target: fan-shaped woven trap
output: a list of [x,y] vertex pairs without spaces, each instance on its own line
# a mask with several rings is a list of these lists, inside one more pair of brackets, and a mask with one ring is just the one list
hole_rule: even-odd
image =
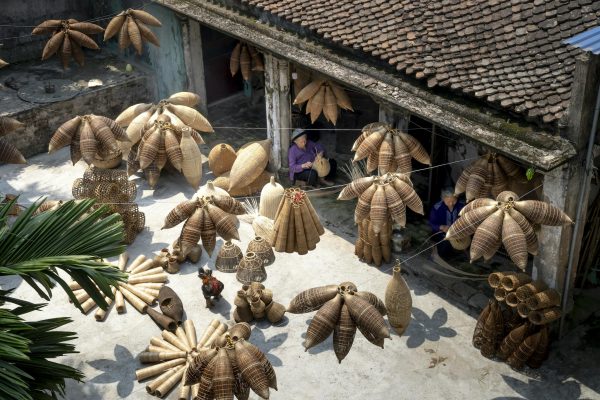
[[350,99],[344,89],[336,84],[330,81],[322,79],[315,79],[299,90],[294,100],[294,104],[301,105],[306,103],[306,114],[310,114],[312,123],[314,123],[322,113],[328,121],[335,125],[340,112],[340,108],[346,110],[353,111]]
[[252,72],[264,72],[264,65],[262,56],[254,47],[242,42],[238,42],[231,53],[230,60],[230,71],[232,76],[235,76],[240,70],[244,80],[247,81],[250,79]]
[[[127,281],[120,283],[117,288],[113,288],[114,302],[116,310],[120,314],[126,312],[125,300],[131,304],[136,310],[142,314],[147,312],[148,306],[152,306],[155,302],[159,294],[160,289],[163,287],[168,278],[167,274],[163,273],[163,269],[156,264],[153,260],[149,259],[142,255],[138,256],[129,266],[126,270],[128,254],[123,252],[119,258],[118,267],[121,271],[127,271],[129,275]],[[82,306],[84,313],[87,313],[94,308],[96,304],[86,291],[75,281],[70,281],[69,286],[73,291],[77,300]],[[103,321],[106,317],[108,312],[98,308],[95,314],[96,321]],[[109,306],[113,303],[113,299],[106,297],[105,300]]]
[[143,10],[132,9],[128,9],[121,12],[110,21],[104,33],[104,42],[118,34],[118,44],[120,49],[124,49],[132,45],[138,54],[142,54],[144,42],[148,42],[158,47],[160,46],[159,39],[148,26],[160,27],[162,25],[159,20],[149,13]]
[[127,127],[126,134],[130,143],[123,147],[123,152],[128,154],[128,171],[130,175],[142,169],[151,187],[155,186],[162,170],[165,166],[169,166],[182,173],[191,186],[198,190],[202,175],[202,157],[198,145],[205,143],[198,132],[213,132],[212,127],[206,118],[193,107],[199,103],[199,96],[190,92],[178,92],[156,104],[146,104],[142,103],[133,105],[124,110],[116,119],[116,123],[123,127]]
[[512,261],[522,270],[527,266],[528,253],[536,254],[538,246],[537,235],[534,229],[534,225],[539,224],[555,226],[573,223],[571,219],[562,211],[556,207],[545,202],[534,200],[519,201],[519,197],[515,193],[505,190],[498,195],[496,201],[485,198],[478,198],[469,203],[461,210],[459,219],[451,225],[446,235],[451,244],[456,247],[456,242],[473,235],[470,252],[472,262],[482,257],[486,260],[490,259],[503,244]]
[[324,229],[319,219],[317,214],[305,192],[297,188],[289,188],[285,190],[276,213],[272,241],[275,251],[290,253],[296,252],[301,255],[306,254],[310,250],[314,250],[317,244],[320,240],[320,236],[324,234]]
[[118,142],[127,142],[129,140],[124,130],[114,121],[106,117],[89,114],[91,115],[77,116],[62,124],[55,132],[51,138],[49,144],[49,152],[50,154],[63,147],[70,145],[71,160],[74,166],[81,158],[89,165],[93,165],[100,168],[114,168],[120,165],[122,154]]
[[85,61],[82,47],[95,50],[99,49],[98,45],[87,35],[101,33],[105,30],[99,26],[89,22],[80,22],[74,19],[62,20],[55,20],[53,19],[44,21],[33,29],[32,34],[35,35],[50,34],[51,36],[43,49],[42,60],[46,60],[58,52],[64,68],[67,68],[71,57],[82,67]]
[[412,136],[381,122],[376,122],[367,125],[363,128],[362,133],[354,143],[352,150],[356,152],[353,161],[359,161],[367,158],[367,171],[370,172],[379,168],[379,173],[384,174],[388,172],[398,172],[410,174],[412,170],[411,159],[413,158],[422,164],[431,165],[430,157],[427,152],[417,139]]
[[155,364],[136,371],[136,379],[140,381],[153,378],[146,386],[147,392],[161,398],[179,384],[179,400],[196,399],[227,398],[248,399],[251,390],[264,399],[269,399],[269,388],[277,389],[276,375],[272,366],[264,354],[248,341],[251,333],[251,327],[245,323],[238,323],[229,328],[217,320],[213,321],[198,341],[193,322],[188,319],[174,334],[166,330],[162,332],[161,337],[153,337],[147,350],[140,354],[140,362]]
[[125,171],[96,168],[92,166],[87,169],[84,173],[83,178],[76,179],[73,184],[72,192],[75,199],[92,198],[97,199],[94,207],[98,207],[103,204],[107,206],[110,213],[118,213],[124,221],[125,237],[124,242],[130,244],[134,242],[136,236],[144,229],[145,221],[145,214],[139,210],[138,205],[134,203],[137,193],[135,183],[129,181]]
[[171,228],[185,221],[178,240],[178,244],[184,256],[201,240],[204,248],[211,257],[215,247],[217,234],[227,241],[234,239],[239,240],[239,236],[237,228],[238,221],[235,215],[245,214],[244,206],[238,201],[228,196],[202,196],[179,203],[167,216],[162,229]]
[[322,342],[333,333],[333,343],[334,351],[340,363],[348,354],[352,346],[357,328],[371,343],[383,348],[385,338],[390,338],[390,333],[383,317],[387,312],[385,305],[377,296],[369,292],[359,291],[353,282],[344,282],[339,285],[330,285],[313,288],[304,291],[295,296],[291,301],[287,311],[296,314],[305,313],[318,310],[308,328],[304,345],[306,350]]
[[244,284],[238,292],[234,301],[235,308],[233,313],[233,317],[236,322],[251,322],[254,320],[260,320],[265,318],[272,323],[277,323],[282,319],[286,311],[286,307],[279,303],[273,301],[273,294],[272,290],[265,288],[265,286],[258,282],[251,282],[248,284]]
[[481,351],[482,355],[489,358],[495,357],[508,363],[511,367],[519,369],[526,365],[532,368],[539,368],[548,355],[550,342],[549,333],[549,324],[559,318],[561,314],[560,306],[560,295],[555,289],[549,289],[542,281],[533,281],[527,273],[508,272],[495,272],[489,275],[488,282],[495,290],[494,297],[480,315],[477,321],[473,336],[473,345]]
[[5,138],[1,137],[24,127],[24,124],[15,119],[10,117],[0,116],[0,163],[21,164],[25,164],[26,160],[17,148],[6,140]]
[[500,193],[508,189],[510,178],[517,176],[520,172],[520,168],[514,163],[505,157],[495,153],[489,153],[479,158],[464,169],[457,182],[455,188],[455,195],[465,193],[467,202],[469,202],[476,198],[483,198],[491,195],[496,198]]

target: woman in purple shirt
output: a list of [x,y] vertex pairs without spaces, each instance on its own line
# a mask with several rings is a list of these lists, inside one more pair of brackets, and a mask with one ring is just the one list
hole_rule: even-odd
[[323,157],[326,155],[325,150],[322,145],[308,140],[305,131],[301,128],[293,130],[290,140],[292,143],[288,151],[289,175],[293,185],[297,179],[307,182],[307,185],[316,187],[318,182],[328,186],[334,184],[324,178],[333,179],[336,172],[336,163],[334,159],[329,159],[331,168],[329,174],[323,178],[319,178],[316,171],[312,169],[312,164],[316,157],[317,153],[323,153]]

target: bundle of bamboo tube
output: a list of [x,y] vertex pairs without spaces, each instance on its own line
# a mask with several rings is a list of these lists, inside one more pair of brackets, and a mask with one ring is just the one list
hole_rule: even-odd
[[235,215],[245,214],[244,206],[238,201],[228,196],[200,196],[180,203],[167,215],[162,229],[171,228],[186,220],[182,229],[177,244],[185,258],[201,239],[206,252],[211,256],[216,244],[216,238],[217,234],[227,241],[234,239],[239,240],[239,234],[237,228],[238,221]]
[[177,170],[181,171],[190,185],[198,189],[202,176],[202,157],[198,145],[205,143],[198,132],[213,132],[212,127],[206,118],[193,107],[200,102],[199,96],[190,92],[178,92],[165,99],[161,100],[158,104],[142,103],[133,105],[124,110],[116,119],[116,123],[123,127],[127,127],[126,132],[129,142],[121,144],[123,153],[128,155],[128,173],[133,174],[139,170],[143,170],[151,187],[155,186],[160,176],[160,172],[167,164]]
[[[113,289],[114,301],[107,296],[105,299],[109,306],[114,302],[117,311],[120,315],[126,311],[125,304],[125,299],[139,312],[143,314],[146,313],[148,306],[152,306],[157,299],[160,288],[164,285],[168,278],[168,276],[161,267],[157,267],[155,261],[142,255],[138,256],[129,266],[126,271],[127,262],[129,257],[127,253],[124,253],[119,256],[118,268],[129,273],[127,281],[119,283],[118,287]],[[84,313],[88,313],[96,304],[86,291],[75,281],[70,281],[69,285],[76,299],[82,306]],[[95,314],[96,321],[103,321],[106,317],[108,312],[98,308]]]
[[291,301],[287,311],[296,314],[305,313],[318,310],[308,328],[304,345],[306,350],[322,342],[333,333],[333,341],[334,351],[340,364],[351,349],[357,328],[371,343],[383,348],[385,338],[390,338],[390,333],[383,317],[387,312],[384,302],[372,293],[358,290],[355,284],[351,282],[344,282],[338,285],[330,285],[313,288],[303,291],[294,297]]
[[506,362],[514,368],[520,369],[526,364],[532,368],[539,368],[548,355],[549,341],[548,330],[548,324],[560,317],[560,295],[555,289],[550,289],[541,281],[533,281],[528,274],[517,272],[494,272],[488,276],[488,282],[495,291],[494,297],[479,316],[473,335],[473,345],[480,350],[483,355],[489,358],[496,357]]
[[104,33],[104,42],[118,34],[118,44],[120,49],[124,49],[132,45],[140,56],[143,49],[143,43],[148,42],[158,47],[160,46],[159,38],[149,29],[148,25],[158,27],[162,25],[159,20],[149,13],[143,10],[131,9],[127,9],[116,15],[109,23]]
[[382,262],[389,263],[391,260],[391,244],[392,222],[391,220],[386,221],[382,226],[381,231],[376,233],[373,229],[373,223],[368,217],[358,224],[358,237],[355,243],[355,254],[360,259],[369,264],[374,263],[377,267],[381,266]]
[[312,123],[314,123],[322,112],[327,120],[334,125],[336,124],[340,108],[353,111],[350,99],[344,89],[330,81],[322,79],[315,79],[299,90],[294,100],[294,104],[301,105],[306,102],[306,114],[310,114]]
[[271,241],[274,245],[274,249],[279,252],[291,253],[296,252],[301,255],[306,254],[310,250],[314,250],[317,244],[320,240],[320,236],[324,234],[324,229],[319,220],[318,216],[305,192],[297,188],[289,188],[285,190],[276,213],[273,234]]
[[514,177],[519,174],[520,168],[514,163],[505,157],[495,153],[488,153],[479,158],[464,169],[457,182],[455,188],[455,194],[458,195],[466,192],[466,199],[469,203],[472,199],[487,197],[491,194],[493,197],[497,197],[500,193],[508,189],[509,182],[509,178]]
[[511,259],[520,269],[524,270],[528,260],[528,253],[537,254],[538,243],[536,233],[533,226],[537,224],[556,226],[572,223],[571,219],[561,210],[551,204],[540,201],[532,200],[520,201],[516,193],[508,191],[500,192],[495,201],[487,198],[479,198],[467,204],[459,213],[460,218],[451,225],[445,237],[454,246],[456,242],[473,235],[470,252],[472,262],[482,257],[486,260],[490,259],[503,244]]
[[384,174],[388,172],[398,172],[410,174],[412,170],[411,159],[413,158],[422,164],[431,165],[430,157],[427,152],[417,139],[412,136],[381,122],[375,122],[367,125],[363,128],[362,133],[355,141],[351,151],[355,151],[354,163],[367,157],[367,171],[370,172],[379,169],[379,174]]
[[[250,388],[267,399],[269,386],[276,389],[276,379],[273,368],[262,352],[246,341],[250,337],[251,329],[247,323],[239,323],[229,327],[218,320],[213,320],[201,337],[197,339],[195,327],[191,320],[187,320],[174,333],[164,330],[159,337],[153,337],[146,351],[139,355],[140,363],[154,363],[154,365],[136,370],[136,380],[141,381],[154,378],[146,384],[147,392],[158,397],[163,397],[180,383],[178,400],[208,398],[211,388],[226,394],[229,398],[233,398],[234,392],[237,397],[245,393],[247,398]],[[224,354],[227,360],[217,357]],[[230,378],[239,384],[230,383]]]
[[74,19],[62,20],[51,19],[43,22],[34,28],[32,32],[33,35],[50,34],[51,36],[43,49],[42,60],[46,60],[58,52],[62,62],[63,68],[67,68],[71,57],[82,67],[84,63],[84,55],[82,47],[95,50],[99,49],[98,45],[87,35],[101,33],[105,30],[98,25],[88,22],[80,22]]

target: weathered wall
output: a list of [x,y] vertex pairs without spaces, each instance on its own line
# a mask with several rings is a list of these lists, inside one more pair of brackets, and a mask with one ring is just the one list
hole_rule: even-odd
[[[42,50],[49,36],[47,35],[32,36],[31,32],[35,26],[47,19],[66,19],[73,18],[81,21],[93,18],[95,14],[95,0],[57,0],[47,1],[1,0],[0,25],[11,25],[11,27],[6,26],[0,27],[0,39],[12,38],[0,41],[0,58],[10,63],[18,62],[41,58]],[[103,27],[105,22],[99,22]]]
[[38,154],[47,152],[50,138],[54,132],[62,123],[76,115],[82,115],[92,113],[114,118],[123,110],[125,104],[133,104],[145,101],[149,96],[148,90],[149,78],[145,76],[137,76],[114,85],[101,88],[83,93],[69,100],[65,101],[31,107],[26,110],[10,115],[25,124],[25,128],[4,137],[18,148],[26,158]]

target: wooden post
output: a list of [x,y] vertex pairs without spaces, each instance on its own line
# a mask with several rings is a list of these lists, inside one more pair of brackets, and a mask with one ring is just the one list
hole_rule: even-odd
[[276,170],[282,169],[287,170],[288,165],[287,160],[287,152],[289,145],[289,137],[291,130],[291,110],[290,87],[290,69],[289,62],[275,57],[270,54],[265,54],[265,98],[267,125],[267,137],[273,140],[270,162]]
[[189,18],[181,23],[182,32],[184,59],[185,60],[187,79],[188,83],[187,90],[200,95],[201,103],[197,106],[203,114],[207,116],[208,112],[207,103],[207,98],[204,67],[203,56],[203,50],[201,36],[200,24],[195,20]]

